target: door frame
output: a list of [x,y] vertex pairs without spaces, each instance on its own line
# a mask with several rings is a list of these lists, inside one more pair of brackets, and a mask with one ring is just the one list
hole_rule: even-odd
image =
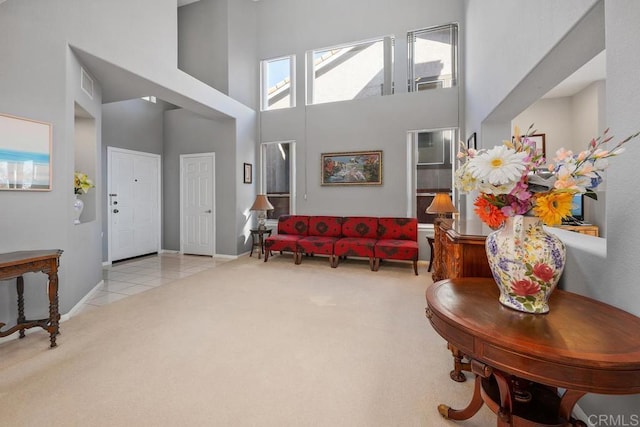
[[158,164],[157,187],[157,198],[158,202],[157,217],[157,225],[158,241],[157,252],[160,253],[162,249],[162,208],[163,204],[162,197],[162,163],[160,154],[150,153],[115,147],[107,146],[107,199],[105,203],[107,210],[107,234],[108,242],[107,246],[108,252],[108,263],[112,264],[112,211],[110,202],[111,186],[111,165],[112,161],[111,157],[113,153],[118,153],[143,156],[155,158]]
[[180,253],[184,255],[184,240],[185,232],[184,227],[185,227],[183,211],[184,196],[183,191],[183,179],[184,161],[189,158],[200,157],[212,157],[212,174],[213,184],[211,188],[213,219],[210,236],[212,244],[212,256],[216,257],[216,224],[217,216],[215,190],[216,184],[216,165],[215,152],[205,152],[203,153],[181,154],[180,157],[179,183],[180,203]]

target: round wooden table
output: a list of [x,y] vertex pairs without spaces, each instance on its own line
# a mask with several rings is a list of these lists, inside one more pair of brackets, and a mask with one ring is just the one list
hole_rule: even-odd
[[[433,328],[453,347],[470,359],[471,371],[476,374],[474,394],[468,407],[458,411],[441,404],[438,409],[445,418],[459,420],[469,419],[486,403],[498,417],[498,426],[564,426],[585,424],[571,419],[572,408],[585,393],[614,394],[640,394],[640,318],[599,301],[561,290],[555,290],[550,299],[550,313],[541,315],[523,313],[503,306],[498,302],[499,291],[492,278],[460,278],[436,282],[426,290],[427,305],[426,314]],[[562,396],[558,395],[557,387],[567,389]]]

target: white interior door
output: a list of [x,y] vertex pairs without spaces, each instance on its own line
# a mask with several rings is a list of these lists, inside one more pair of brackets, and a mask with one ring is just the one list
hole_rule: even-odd
[[181,253],[214,256],[215,250],[215,152],[190,155],[181,155]]
[[108,173],[109,243],[110,261],[115,261],[127,258],[158,252],[160,239],[160,155],[108,147]]

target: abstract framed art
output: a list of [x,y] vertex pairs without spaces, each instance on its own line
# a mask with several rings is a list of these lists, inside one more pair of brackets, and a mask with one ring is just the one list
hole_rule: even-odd
[[321,185],[325,186],[340,185],[382,185],[382,150],[375,151],[365,151],[330,153],[325,153],[321,154]]
[[52,187],[52,128],[51,124],[30,119],[13,116],[0,113],[0,190],[37,191],[50,191]]

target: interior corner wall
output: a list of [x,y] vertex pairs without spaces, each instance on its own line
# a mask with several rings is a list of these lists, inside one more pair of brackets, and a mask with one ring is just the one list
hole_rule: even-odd
[[[537,2],[512,2],[505,0],[488,0],[481,3],[469,1],[467,14],[468,32],[466,38],[468,56],[466,60],[468,67],[465,97],[467,101],[466,111],[467,125],[478,126],[482,123],[482,132],[492,131],[492,138],[488,140],[482,134],[483,146],[492,146],[509,134],[510,129],[502,122],[483,122],[511,93],[514,88],[560,39],[583,16],[603,12],[607,62],[606,107],[607,124],[619,138],[638,130],[640,121],[640,83],[636,77],[640,62],[640,56],[634,43],[640,36],[640,4],[632,0],[576,1],[555,2],[546,0]],[[607,202],[607,240],[572,234],[568,247],[568,257],[562,281],[563,288],[606,302],[639,316],[640,289],[637,285],[640,266],[635,260],[640,241],[640,229],[633,213],[640,209],[640,198],[630,197],[629,180],[636,175],[636,161],[640,156],[640,145],[635,140],[622,155],[612,160],[612,167],[608,169]],[[609,415],[617,417],[636,415],[640,404],[640,396],[616,396],[588,395],[579,400],[579,405],[587,415]],[[502,23],[512,21],[514,16],[527,17],[527,25],[537,28],[536,32],[520,31],[514,32]],[[499,45],[505,55],[491,55],[490,51]],[[606,252],[597,250],[602,242],[606,242]],[[565,51],[566,56],[576,55],[575,51]]]
[[260,6],[259,2],[249,1],[226,0],[228,4],[228,44],[227,48],[228,76],[228,94],[236,100],[255,110],[259,110],[259,103],[260,77],[257,44],[259,40],[257,10]]
[[164,115],[163,181],[163,248],[169,250],[180,250],[180,155],[215,152],[215,188],[216,200],[215,204],[216,250],[218,254],[237,255],[236,239],[236,227],[237,219],[235,185],[229,185],[230,182],[237,182],[237,172],[240,168],[236,165],[235,126],[234,119],[211,120],[182,109],[166,111]]
[[[107,147],[112,147],[162,155],[163,151],[163,123],[165,106],[161,103],[154,104],[138,98],[125,101],[102,104],[102,142],[100,154],[103,186],[101,192],[102,201],[108,201],[108,162]],[[108,203],[104,202],[102,210],[102,226],[101,231],[103,235],[102,248],[102,262],[108,261],[108,240],[109,226]]]
[[178,8],[178,68],[225,94],[229,94],[229,60],[228,33],[229,29],[227,0],[201,0]]

